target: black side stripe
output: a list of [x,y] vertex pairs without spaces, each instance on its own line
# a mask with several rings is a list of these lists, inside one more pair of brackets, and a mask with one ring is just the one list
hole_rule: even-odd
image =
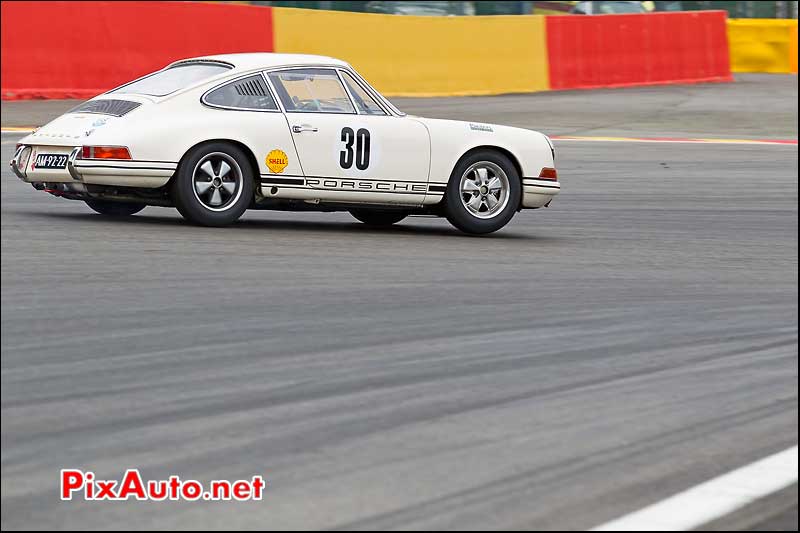
[[296,189],[313,192],[351,192],[376,193],[410,195],[423,195],[428,194],[425,192],[398,191],[382,190],[352,189],[319,188],[288,186],[284,186],[283,189]]
[[[262,185],[276,184],[291,185],[305,185],[305,179],[298,177],[272,177],[272,175],[262,175],[260,179]],[[419,182],[404,182],[397,180],[369,179],[357,178],[331,178],[312,177],[312,179],[322,179],[370,182],[376,183],[380,182],[401,183],[405,183],[413,185],[427,185]],[[371,190],[362,189],[361,192],[385,192],[389,193],[396,192],[402,194],[425,194],[421,192],[413,192],[394,190],[383,190],[379,189]],[[443,193],[447,190],[445,185],[428,185],[428,192]],[[309,187],[310,190],[354,191],[359,189],[330,188]]]
[[[398,193],[403,194],[413,194],[409,191],[393,190],[373,189],[335,188],[330,188],[306,187],[310,190],[326,190],[347,192],[349,191],[372,192]],[[272,184],[295,185],[305,185],[304,180],[300,179],[284,178],[261,178],[261,185],[267,186]],[[433,193],[445,193],[446,187],[442,186],[429,186],[428,192]],[[412,193],[415,194],[423,194],[420,190]]]
[[171,161],[151,160],[144,160],[122,159],[111,159],[111,160],[104,158],[79,158],[74,162],[78,163],[83,162],[91,163],[98,162],[116,162],[114,161],[133,163],[160,163],[178,165],[178,162]]
[[261,179],[262,184],[277,184],[300,185],[304,185],[305,181],[301,178],[277,178],[262,176]]
[[522,184],[526,186],[537,187],[547,188],[560,190],[560,186],[545,185],[539,184],[535,184],[530,183],[526,184]]
[[[334,179],[338,180],[359,181],[403,183],[416,184],[428,184],[427,182],[423,182],[404,180],[377,178],[370,178],[354,176],[341,177],[329,176],[305,176],[299,175],[281,174],[280,177],[293,178],[299,178],[322,179],[330,180]],[[260,173],[261,179],[270,178],[277,175],[271,174]],[[445,185],[447,183],[435,182],[440,185]]]
[[145,170],[176,171],[176,168],[160,167],[130,166],[116,165],[84,165],[76,164],[75,167],[79,169],[105,168],[127,170]]

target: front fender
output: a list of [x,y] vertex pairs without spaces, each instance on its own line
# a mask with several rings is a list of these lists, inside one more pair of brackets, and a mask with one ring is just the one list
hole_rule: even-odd
[[554,167],[553,154],[550,144],[546,136],[536,131],[505,126],[438,119],[415,118],[428,128],[431,141],[431,156],[430,179],[434,181],[447,181],[454,168],[463,155],[469,151],[481,147],[494,147],[503,149],[513,155],[522,172],[521,178],[538,176],[542,167]]

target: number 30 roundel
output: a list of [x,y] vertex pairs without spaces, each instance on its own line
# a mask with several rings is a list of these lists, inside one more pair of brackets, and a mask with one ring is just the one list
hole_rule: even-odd
[[364,128],[360,128],[355,132],[351,127],[344,127],[341,131],[341,141],[345,144],[339,155],[339,160],[340,166],[344,169],[349,169],[354,165],[359,170],[365,170],[369,167],[370,157],[370,132]]

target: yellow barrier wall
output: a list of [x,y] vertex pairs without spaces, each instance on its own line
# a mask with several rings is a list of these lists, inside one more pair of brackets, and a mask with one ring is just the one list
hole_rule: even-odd
[[798,43],[797,37],[798,25],[798,20],[774,19],[730,19],[728,23],[728,34],[731,62],[731,70],[735,72],[797,73]]
[[432,96],[477,95],[541,91],[549,88],[544,16],[421,17],[280,8],[273,8],[275,52],[309,53],[333,56],[347,61],[383,94],[395,96]]

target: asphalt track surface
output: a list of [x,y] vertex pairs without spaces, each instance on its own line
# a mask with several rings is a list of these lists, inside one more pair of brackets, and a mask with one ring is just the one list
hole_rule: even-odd
[[[485,239],[462,236],[441,219],[412,218],[389,230],[372,230],[341,214],[249,212],[234,228],[212,229],[189,226],[172,210],[151,207],[130,220],[104,220],[82,204],[50,197],[17,180],[6,167],[18,135],[2,135],[2,528],[20,528],[566,528],[591,528],[798,442],[797,146],[763,146],[562,142],[556,146],[563,191],[549,209],[522,212],[502,231]],[[554,134],[797,138],[797,77],[750,75],[737,83],[479,98],[397,100],[407,112],[515,124]],[[93,470],[98,478],[115,479],[134,466],[147,478],[240,479],[263,473],[269,482],[262,502],[102,503],[58,500],[58,474],[61,467]],[[727,528],[797,529],[797,486],[722,521]],[[71,103],[3,103],[3,125],[38,123]]]

